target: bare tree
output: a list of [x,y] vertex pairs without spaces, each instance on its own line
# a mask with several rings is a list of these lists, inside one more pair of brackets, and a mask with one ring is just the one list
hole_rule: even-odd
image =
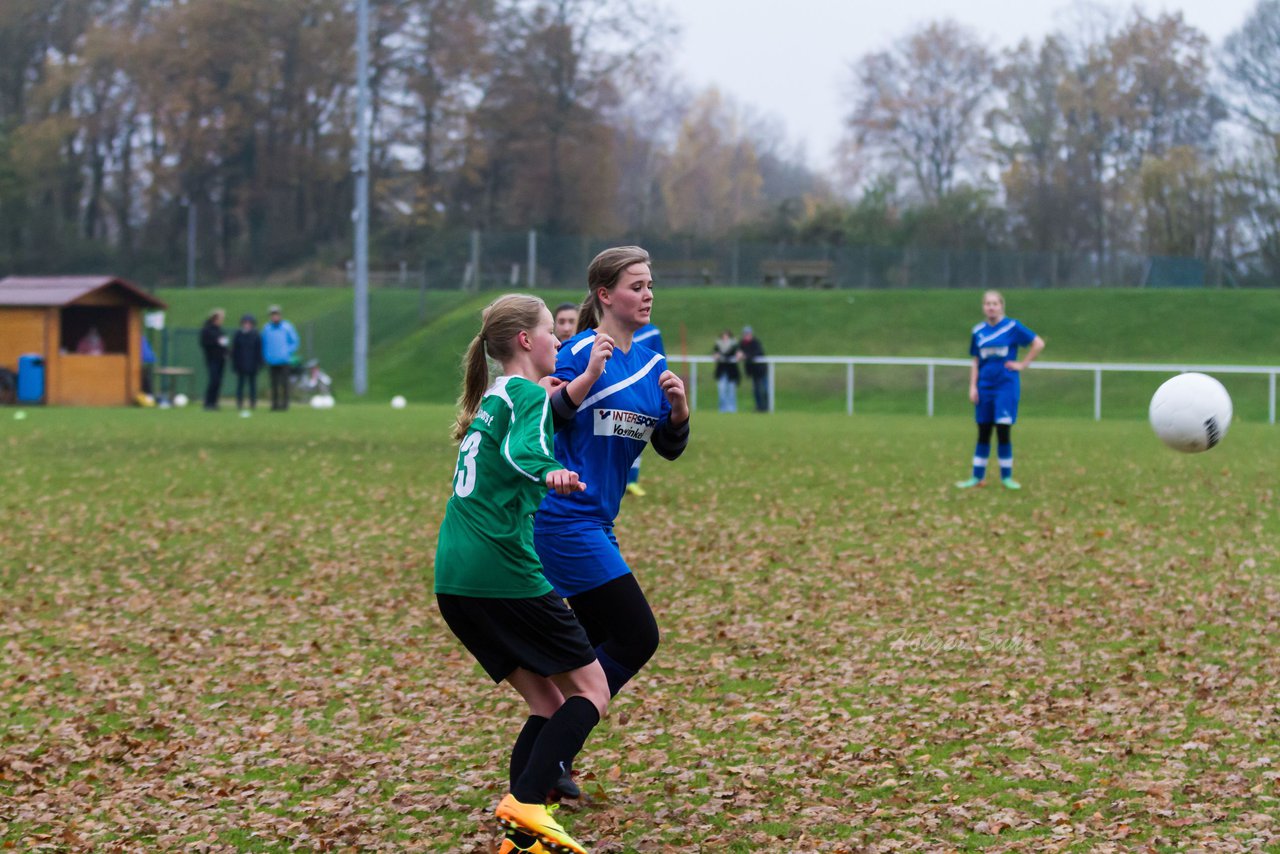
[[530,0],[515,3],[503,20],[501,59],[476,116],[478,136],[472,164],[481,176],[484,211],[482,220],[495,224],[515,221],[542,227],[553,233],[592,231],[615,221],[616,164],[612,157],[613,129],[610,119],[623,100],[622,91],[645,80],[658,48],[670,34],[665,18],[649,0]]
[[1222,68],[1231,82],[1236,110],[1256,131],[1272,134],[1280,133],[1280,0],[1260,0],[1241,29],[1228,36],[1223,48]]
[[927,201],[937,201],[953,188],[963,168],[976,158],[979,120],[992,88],[993,56],[976,37],[952,21],[931,23],[898,42],[891,50],[867,55],[854,65],[854,108],[846,120],[856,145],[911,170],[919,194]]
[[1234,111],[1244,119],[1252,137],[1228,168],[1226,177],[1229,209],[1234,215],[1226,233],[1246,274],[1254,272],[1274,282],[1280,275],[1280,0],[1260,0],[1241,28],[1226,39],[1222,67],[1230,81]]

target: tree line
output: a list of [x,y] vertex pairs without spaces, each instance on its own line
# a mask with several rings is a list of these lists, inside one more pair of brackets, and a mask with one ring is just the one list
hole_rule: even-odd
[[[821,244],[1029,250],[1101,258],[1120,252],[1183,256],[1228,264],[1241,282],[1275,280],[1280,256],[1280,0],[1260,0],[1246,23],[1218,49],[1177,14],[1082,20],[1075,29],[997,53],[955,22],[931,22],[870,55],[850,58],[847,129],[836,174],[816,174],[780,125],[713,89],[693,91],[663,70],[679,35],[656,0],[372,0],[371,96],[373,257],[413,256],[440,234],[459,230],[538,231],[554,236],[732,238]],[[355,0],[8,0],[0,6],[0,273],[104,270],[160,279],[181,275],[189,226],[195,226],[202,274],[223,278],[342,263],[351,251]]]

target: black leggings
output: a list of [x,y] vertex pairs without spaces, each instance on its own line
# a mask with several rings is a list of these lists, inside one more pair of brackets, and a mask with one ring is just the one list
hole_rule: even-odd
[[256,386],[257,372],[241,372],[237,371],[237,383],[236,392],[237,408],[242,409],[246,388],[248,393],[248,398],[251,407],[256,408],[256,403],[257,395]]
[[1012,425],[1006,424],[978,423],[978,442],[982,444],[989,444],[992,428],[996,429],[998,444],[1009,444],[1011,441],[1011,429]]
[[601,648],[610,658],[633,671],[638,671],[655,653],[659,644],[659,633],[656,621],[648,602],[633,574],[627,574],[593,589],[569,598],[569,603],[593,646]]

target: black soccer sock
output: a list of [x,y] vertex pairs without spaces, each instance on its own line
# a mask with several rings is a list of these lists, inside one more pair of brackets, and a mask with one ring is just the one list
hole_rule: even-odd
[[591,701],[581,696],[573,696],[568,699],[545,724],[535,741],[525,769],[510,790],[515,799],[523,803],[543,804],[558,778],[572,765],[573,760],[600,719],[599,712]]
[[548,718],[531,714],[526,721],[511,751],[509,765],[509,785],[514,789],[516,782],[527,766],[535,741],[547,722]]

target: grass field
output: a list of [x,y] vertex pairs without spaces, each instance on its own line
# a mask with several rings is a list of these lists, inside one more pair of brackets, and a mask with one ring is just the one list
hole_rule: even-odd
[[[1164,449],[1141,421],[1027,418],[1015,435],[1021,492],[952,489],[972,454],[972,424],[964,416],[698,415],[690,451],[674,465],[648,458],[643,477],[651,497],[624,503],[618,538],[655,606],[665,639],[652,665],[619,697],[577,763],[590,799],[565,821],[595,852],[1274,850],[1280,843],[1280,605],[1276,427],[1242,422],[1211,453],[1184,457]],[[34,410],[21,422],[0,409],[0,514],[0,849],[72,851],[489,851],[496,840],[488,817],[505,788],[505,754],[523,716],[514,694],[494,690],[445,629],[429,596],[431,557],[453,462],[447,406],[342,407],[244,419],[198,412]]]

